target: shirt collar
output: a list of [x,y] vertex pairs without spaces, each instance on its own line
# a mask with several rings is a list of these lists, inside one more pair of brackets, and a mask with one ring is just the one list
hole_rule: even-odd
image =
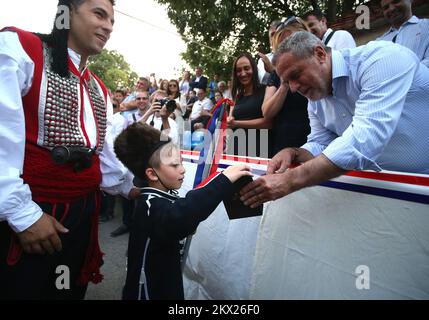
[[[68,49],[68,53],[71,60],[75,66],[78,71],[80,67],[81,58],[81,55],[74,51],[73,49],[69,48]],[[81,75],[82,74],[85,72],[86,68],[86,65],[83,71],[82,69]]]
[[150,187],[145,187],[140,189],[141,191],[141,195],[148,194],[148,195],[152,195],[170,200],[171,201],[177,200],[178,196],[174,192],[173,193],[171,189],[170,192],[166,192],[161,190]]
[[328,28],[324,35],[323,34],[322,42],[325,42],[326,38],[331,34],[332,31],[333,33],[333,29],[329,28]]
[[332,59],[332,77],[333,95],[335,95],[336,87],[337,83],[341,77],[348,77],[349,75],[349,69],[345,60],[341,52],[340,51],[332,50],[332,55],[331,53]]
[[393,32],[398,30],[404,26],[408,24],[415,24],[419,23],[420,19],[413,15],[411,18],[402,25],[401,26],[399,29],[393,28],[395,27],[390,27],[389,31],[388,32],[388,33]]

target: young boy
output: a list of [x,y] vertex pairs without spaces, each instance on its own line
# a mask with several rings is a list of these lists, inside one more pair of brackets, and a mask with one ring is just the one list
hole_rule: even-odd
[[129,127],[119,135],[115,142],[115,151],[119,159],[139,178],[146,180],[149,187],[141,188],[141,195],[137,202],[130,233],[128,252],[127,278],[123,292],[123,299],[154,300],[166,299],[171,300],[184,300],[184,293],[180,262],[180,246],[179,241],[195,231],[199,223],[207,218],[215,209],[221,201],[233,192],[232,183],[246,175],[251,175],[249,167],[244,165],[230,167],[217,176],[204,187],[188,192],[185,198],[177,197],[172,191],[180,188],[183,182],[185,171],[181,160],[180,149],[162,136],[161,132],[146,124],[136,123]]

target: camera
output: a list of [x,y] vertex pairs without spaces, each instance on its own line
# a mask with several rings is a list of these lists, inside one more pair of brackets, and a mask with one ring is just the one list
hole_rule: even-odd
[[74,171],[77,173],[92,166],[92,157],[95,152],[95,148],[91,149],[83,147],[75,147],[57,146],[52,149],[51,154],[53,160],[55,164],[62,165],[69,163],[74,165]]
[[169,113],[173,113],[175,111],[176,107],[176,101],[174,100],[170,100],[166,98],[162,99],[158,99],[154,101],[160,103],[160,105],[162,108],[165,104],[168,112]]

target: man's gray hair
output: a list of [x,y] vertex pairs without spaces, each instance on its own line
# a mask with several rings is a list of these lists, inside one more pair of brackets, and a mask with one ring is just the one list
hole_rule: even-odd
[[282,41],[273,57],[273,65],[276,65],[280,56],[286,53],[290,52],[293,56],[304,59],[309,58],[313,55],[314,51],[314,47],[319,46],[323,47],[328,53],[329,50],[323,43],[320,39],[311,33],[306,31],[300,31],[294,33]]

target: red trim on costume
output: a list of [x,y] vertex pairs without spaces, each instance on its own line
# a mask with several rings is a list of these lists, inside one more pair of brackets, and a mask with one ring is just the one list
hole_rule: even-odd
[[80,98],[81,102],[80,109],[80,119],[81,129],[85,139],[87,148],[91,148],[91,142],[87,134],[85,126],[84,117],[85,110],[84,105],[84,90],[83,81],[84,80],[80,79],[80,85],[79,83],[80,89]]
[[10,244],[7,259],[7,265],[9,266],[13,266],[20,260],[23,250],[17,238],[16,234],[13,231],[11,234]]
[[[95,109],[91,100],[89,100],[92,112],[92,113],[96,127],[96,147],[98,147],[100,146],[100,142],[99,127],[97,119],[95,112]],[[87,93],[89,93],[89,90],[87,82],[84,82],[84,85]]]
[[103,280],[103,276],[100,272],[100,268],[103,264],[103,258],[104,254],[101,250],[99,244],[98,237],[98,233],[99,217],[101,206],[101,192],[97,192],[94,196],[95,196],[95,211],[93,215],[91,220],[91,224],[90,239],[88,249],[86,253],[84,264],[81,270],[81,272],[78,278],[78,285],[84,286],[91,282],[95,284],[99,283]]
[[[70,209],[70,203],[65,203],[64,213],[63,214],[60,220],[58,221],[62,224],[63,224],[69,213]],[[54,216],[53,213],[52,215]]]
[[[79,173],[75,173],[72,165],[67,164],[61,166],[54,164],[49,150],[37,145],[39,126],[39,105],[44,63],[42,42],[39,37],[29,32],[24,31],[17,28],[10,27],[6,29],[16,32],[23,48],[35,65],[32,87],[22,100],[25,118],[26,138],[23,181],[29,185],[32,193],[32,199],[37,202],[48,202],[53,204],[62,203],[67,206],[72,202],[91,196],[96,193],[99,198],[99,187],[101,180],[100,161],[98,155],[94,155],[92,167]],[[98,217],[100,209],[100,201],[97,197],[96,209],[92,217],[91,225],[90,240],[79,280],[79,284],[86,285],[90,281],[97,283],[101,281],[100,267],[102,263],[102,255],[98,242]],[[13,232],[7,259],[7,263],[12,266],[18,262],[22,253],[22,248]],[[78,76],[82,80],[89,81],[89,70],[85,71],[81,78],[69,57],[70,71]],[[97,77],[98,82],[107,98],[107,89]],[[67,216],[69,210],[65,210],[62,220]],[[82,130],[84,130],[84,122],[82,121]],[[85,132],[85,138],[89,141]],[[80,113],[83,114],[83,107]]]
[[38,115],[40,96],[40,90],[43,68],[43,49],[41,40],[35,34],[13,27],[8,27],[2,30],[2,31],[6,29],[16,32],[23,48],[35,65],[32,86],[28,93],[22,98],[24,109],[26,128],[26,139],[31,142],[37,144],[39,125],[38,127],[39,122]]

